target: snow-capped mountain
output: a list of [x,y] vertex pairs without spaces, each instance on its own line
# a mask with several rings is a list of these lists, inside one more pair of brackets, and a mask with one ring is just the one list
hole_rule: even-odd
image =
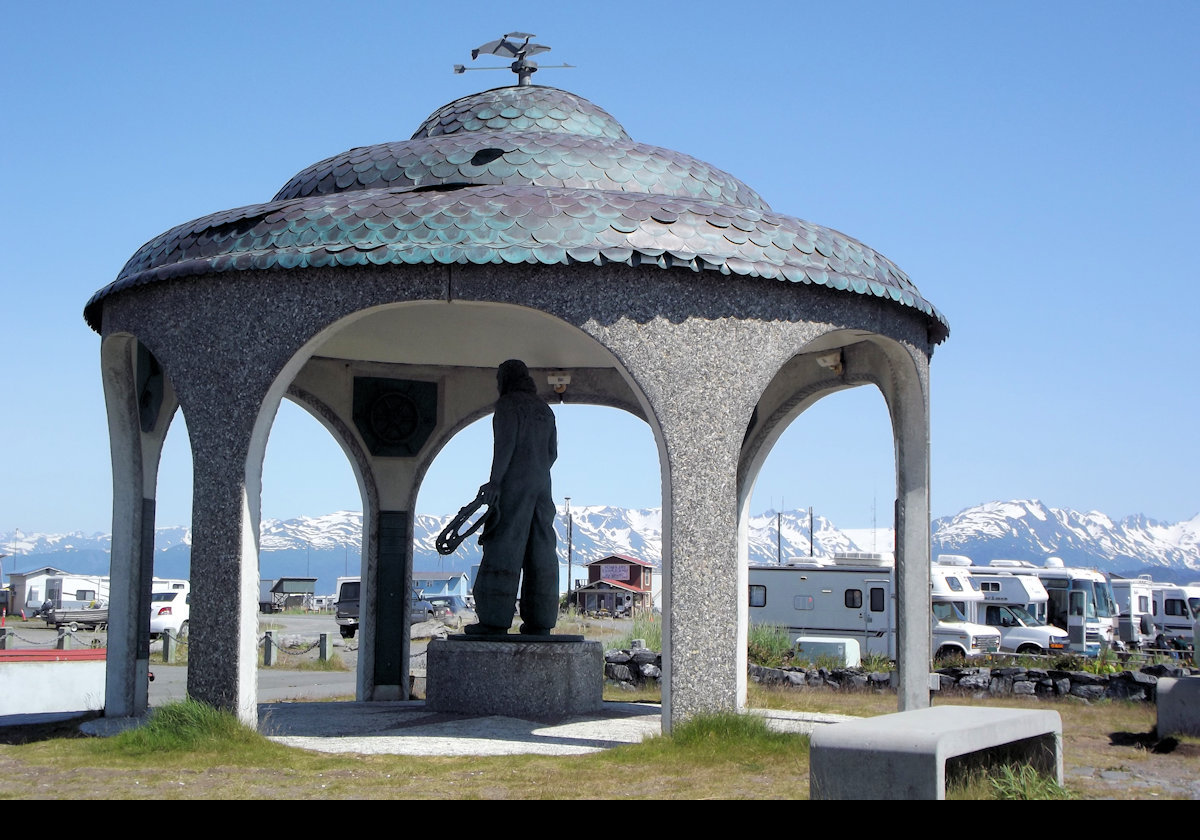
[[987,503],[935,521],[933,527],[934,552],[966,554],[982,564],[997,558],[1041,560],[1050,555],[1061,557],[1067,565],[1086,566],[1120,574],[1148,572],[1163,580],[1188,574],[1194,579],[1200,569],[1200,516],[1180,523],[1161,523],[1140,515],[1127,517],[1117,523],[1103,513],[1094,511],[1086,513],[1048,507],[1036,499]]
[[[1200,580],[1200,516],[1180,523],[1161,523],[1138,515],[1115,522],[1102,513],[1051,508],[1037,501],[989,502],[932,522],[932,553],[966,554],[980,564],[997,558],[1026,559],[1039,564],[1052,554],[1068,563],[1126,575],[1147,572],[1162,580]],[[332,592],[336,576],[357,574],[361,555],[362,514],[354,511],[341,511],[322,516],[263,521],[261,528],[261,577],[305,575],[318,578],[318,592]],[[662,548],[661,510],[637,510],[603,506],[572,507],[571,559],[578,575],[584,564],[611,554],[632,555],[660,567]],[[45,564],[81,573],[106,574],[111,538],[106,534],[31,534],[18,531],[0,535],[0,554],[15,555],[6,561],[5,571],[25,571]],[[750,562],[767,563],[810,555],[808,511],[754,514],[747,524]],[[468,538],[450,558],[436,554],[435,539],[453,517],[418,514],[414,521],[414,568],[425,571],[469,571],[481,558],[476,538]],[[841,530],[819,515],[813,525],[813,553],[821,556],[845,551],[891,552],[894,538],[890,529]],[[191,538],[188,528],[166,527],[156,530],[155,574],[166,577],[187,577]],[[568,548],[565,508],[559,508],[556,523],[559,559],[566,565]]]

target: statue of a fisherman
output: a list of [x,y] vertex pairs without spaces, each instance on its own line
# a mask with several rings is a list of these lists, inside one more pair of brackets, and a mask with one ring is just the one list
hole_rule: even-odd
[[483,549],[482,563],[473,590],[479,623],[463,628],[468,634],[504,634],[509,630],[520,584],[521,634],[546,636],[555,625],[558,611],[559,585],[554,522],[556,514],[551,489],[551,468],[557,458],[557,437],[554,413],[536,393],[536,386],[524,362],[514,359],[503,362],[496,371],[499,394],[493,417],[494,451],[489,481],[480,488],[479,495],[490,509],[480,542]]

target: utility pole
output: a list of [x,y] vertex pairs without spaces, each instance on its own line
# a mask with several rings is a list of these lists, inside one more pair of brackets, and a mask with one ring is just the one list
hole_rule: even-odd
[[573,522],[570,509],[570,497],[565,497],[567,522],[568,528],[568,566],[567,589],[567,606],[569,607],[571,603],[571,594],[573,590],[572,571],[572,562]]

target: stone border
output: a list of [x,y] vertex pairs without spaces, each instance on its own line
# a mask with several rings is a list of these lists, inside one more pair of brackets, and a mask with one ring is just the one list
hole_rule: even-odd
[[[1158,678],[1178,678],[1200,674],[1200,669],[1159,664],[1109,675],[1097,675],[1082,671],[1010,667],[950,667],[937,670],[941,692],[1044,697],[1074,697],[1085,700],[1113,699],[1155,702]],[[860,668],[831,669],[821,668],[770,668],[749,663],[748,679],[762,685],[807,689],[895,691],[899,672],[870,672]],[[605,651],[604,677],[629,691],[658,683],[661,673],[661,654],[645,649]]]

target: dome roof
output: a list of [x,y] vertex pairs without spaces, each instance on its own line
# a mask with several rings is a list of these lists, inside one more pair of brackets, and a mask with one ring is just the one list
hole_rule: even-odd
[[288,181],[271,202],[215,213],[166,231],[135,252],[115,281],[96,293],[84,309],[85,319],[98,330],[102,299],[122,289],[163,280],[237,270],[424,263],[628,264],[771,278],[889,299],[928,316],[931,340],[939,343],[949,333],[946,321],[897,266],[861,243],[836,231],[773,212],[756,192],[731,175],[684,154],[632,141],[611,115],[582,98],[555,88],[528,85],[500,88],[463,97],[435,111],[409,140],[353,149],[310,166]]
[[624,140],[630,139],[622,126],[607,112],[587,100],[569,92],[549,87],[525,85],[503,87],[468,95],[443,106],[430,115],[412,135],[412,139],[481,131],[539,131]]

